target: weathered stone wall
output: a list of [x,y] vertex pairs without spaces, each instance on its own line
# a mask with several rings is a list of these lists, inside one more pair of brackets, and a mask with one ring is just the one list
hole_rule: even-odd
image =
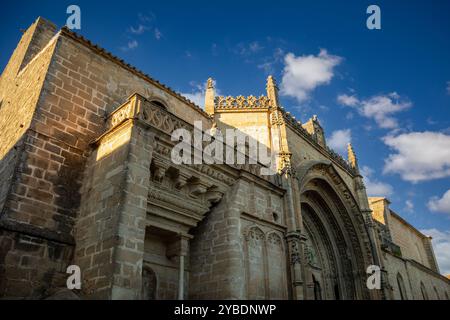
[[[190,288],[189,297],[193,299],[261,299],[267,298],[278,299],[287,298],[287,276],[288,272],[285,263],[287,254],[285,248],[284,232],[285,228],[283,221],[285,220],[281,195],[270,191],[252,182],[240,179],[234,186],[232,190],[226,194],[218,206],[210,212],[195,231],[191,246],[190,273]],[[248,250],[249,231],[253,227],[262,230],[254,251]],[[261,273],[254,272],[257,268]]]
[[39,299],[49,296],[55,293],[55,288],[60,288],[65,286],[67,277],[65,261],[69,261],[73,255],[72,246],[58,241],[54,241],[43,238],[41,235],[37,236],[28,235],[23,232],[11,231],[3,227],[0,230],[0,298],[14,299],[18,298]]
[[239,193],[239,188],[240,182],[237,182],[229,192],[225,194],[220,203],[210,211],[196,229],[192,230],[194,237],[191,242],[190,251],[190,276],[189,299],[239,299],[244,295],[241,286],[244,280],[243,275],[243,267],[241,243],[239,234],[240,230],[240,211],[234,206],[238,200],[244,201]]
[[[253,111],[245,112],[224,112],[215,114],[216,121],[218,121],[219,125],[223,129],[229,128],[236,129],[245,134],[251,137],[268,148],[271,148],[271,144],[269,128],[269,120],[267,112],[251,112]],[[225,135],[225,130],[223,130],[223,134]]]
[[[41,225],[48,211],[47,194],[49,184],[44,181],[45,172],[38,169],[36,153],[45,154],[44,143],[36,147],[34,143],[37,135],[31,124],[35,111],[41,100],[41,91],[56,43],[54,36],[56,26],[39,18],[24,34],[2,75],[0,82],[0,134],[2,142],[0,146],[0,192],[1,228],[0,243],[1,248],[0,261],[0,297],[41,297],[51,293],[49,289],[62,284],[61,274],[66,271],[60,262],[71,257],[70,239],[64,239],[35,227]],[[34,199],[36,195],[42,196],[38,202]]]
[[[0,151],[0,213],[2,209],[11,186],[11,181],[25,140],[24,136],[29,128],[41,91],[45,76],[54,48],[54,43],[43,50],[55,32],[55,26],[40,18],[28,28],[23,35],[9,62],[3,72],[0,79],[0,134],[1,138]],[[42,50],[41,54],[35,56]]]
[[89,158],[82,190],[82,204],[76,227],[76,253],[74,261],[81,269],[83,273],[83,292],[85,296],[90,298],[117,299],[139,299],[141,291],[141,277],[144,252],[145,224],[150,169],[153,147],[153,137],[151,133],[132,121],[129,120],[102,137],[98,146]]
[[[62,31],[47,45],[55,31],[54,26],[39,19],[25,34],[1,78],[1,91],[0,126],[2,137],[7,137],[6,143],[2,143],[0,202],[1,206],[9,194],[8,201],[3,211],[5,218],[33,226],[36,232],[50,233],[50,238],[64,238],[66,242],[73,243],[72,236],[76,217],[79,212],[81,195],[80,191],[85,163],[90,151],[89,143],[105,131],[105,115],[124,101],[135,91],[140,91],[148,97],[166,103],[170,111],[191,122],[198,119],[204,121],[206,128],[212,124],[206,115],[158,85],[152,82],[128,67],[105,54],[100,53],[81,40],[72,37],[69,31]],[[19,140],[23,141],[24,153],[19,155],[20,148],[13,149]],[[187,107],[193,112],[185,112]],[[41,264],[42,268],[46,268],[46,264]],[[20,163],[16,163],[20,156]]]
[[383,252],[383,258],[385,267],[388,273],[389,283],[392,287],[391,293],[393,299],[399,300],[401,299],[399,287],[397,279],[399,273],[403,281],[407,299],[422,300],[421,283],[424,285],[428,298],[431,300],[439,299],[440,300],[448,300],[450,295],[450,285],[449,280],[442,276],[438,276],[432,271],[418,264],[407,259],[403,259],[386,252]]
[[[145,243],[144,264],[152,269],[156,275],[156,294],[153,298],[162,300],[169,299],[177,299],[178,286],[179,266],[178,259],[175,257],[169,258],[167,244],[159,237],[150,233],[146,233]],[[188,289],[187,281],[185,281],[186,285],[186,289]]]
[[[21,165],[23,169],[16,179],[24,182],[17,185],[20,192],[27,192],[24,196],[20,195],[18,200],[26,197],[31,200],[19,202],[28,204],[41,201],[46,203],[48,212],[43,216],[37,212],[26,212],[32,216],[36,215],[37,225],[61,232],[71,233],[80,200],[80,190],[83,169],[89,150],[88,144],[105,131],[105,115],[121,104],[135,91],[140,91],[153,98],[168,102],[169,109],[190,121],[200,118],[205,122],[205,127],[211,123],[200,111],[186,112],[186,104],[123,67],[118,63],[99,54],[63,32],[56,38],[56,48],[48,70],[48,74],[35,72],[36,76],[42,81],[46,79],[42,89],[35,87],[36,79],[26,79],[26,83],[34,83],[28,94],[24,87],[21,96],[29,99],[41,95],[33,121],[30,126],[33,136],[26,151],[27,155]],[[29,180],[41,179],[41,184],[27,191]],[[23,215],[23,210],[9,209],[11,217]],[[47,56],[43,52],[38,55],[49,59],[53,47],[46,48]],[[9,128],[4,128],[6,132],[14,131]],[[6,121],[12,122],[9,118],[5,117]],[[10,175],[10,169],[4,175]]]
[[394,243],[400,246],[402,253],[403,258],[413,259],[431,269],[431,265],[426,252],[424,244],[424,235],[418,233],[418,231],[413,229],[407,225],[400,219],[395,215],[390,215],[389,224],[390,232]]

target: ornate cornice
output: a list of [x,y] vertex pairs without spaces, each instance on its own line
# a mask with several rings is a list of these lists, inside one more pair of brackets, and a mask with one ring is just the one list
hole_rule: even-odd
[[251,96],[246,97],[242,96],[235,97],[229,96],[225,97],[223,96],[219,96],[215,98],[215,110],[228,110],[233,109],[231,110],[242,109],[261,109],[268,110],[270,107],[270,99],[263,95],[259,97]]

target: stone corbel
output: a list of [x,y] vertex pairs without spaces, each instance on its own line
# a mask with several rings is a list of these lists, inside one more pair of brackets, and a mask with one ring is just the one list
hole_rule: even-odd
[[219,189],[221,188],[218,187],[213,187],[209,189],[206,194],[206,199],[212,204],[219,202],[222,198],[225,192]]
[[183,188],[187,183],[188,179],[192,178],[190,174],[182,173],[184,172],[179,172],[178,176],[175,179],[175,188],[179,190]]
[[207,190],[210,186],[207,182],[199,180],[198,181],[192,182],[190,185],[190,194],[197,197],[207,192]]
[[155,158],[153,160],[154,169],[153,172],[153,180],[157,182],[161,183],[164,177],[166,172],[170,165],[166,162],[162,160]]

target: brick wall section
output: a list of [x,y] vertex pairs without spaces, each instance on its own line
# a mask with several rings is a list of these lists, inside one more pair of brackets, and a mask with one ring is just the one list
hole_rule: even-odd
[[[54,34],[55,26],[42,19],[38,19],[24,34],[2,74],[0,81],[0,135],[1,139],[0,148],[0,212],[2,211],[11,183],[16,165],[23,147],[24,137],[30,125],[45,77],[54,46],[48,47],[36,57],[36,53],[42,50]],[[35,58],[30,64],[31,58]]]
[[3,299],[14,299],[18,298],[37,299],[50,296],[56,292],[55,288],[60,288],[65,286],[67,277],[65,261],[69,261],[72,257],[73,253],[72,247],[62,243],[16,232],[0,228],[0,297]]
[[[400,300],[401,298],[399,288],[397,281],[397,275],[400,274],[403,279],[406,291],[407,300],[423,300],[423,299],[420,287],[420,283],[423,282],[429,299],[434,300],[447,300],[450,295],[449,280],[442,276],[439,277],[435,274],[425,268],[420,266],[416,263],[395,256],[388,253],[384,253],[385,264],[388,274],[388,279],[391,286],[391,294],[393,299]],[[438,293],[439,297],[435,294],[434,287]]]
[[[48,209],[44,201],[32,202],[25,198],[30,189],[49,188],[41,179],[43,172],[37,173],[37,179],[27,180],[26,175],[33,173],[34,167],[22,165],[29,160],[28,153],[36,136],[30,128],[39,100],[45,78],[56,44],[55,38],[51,41],[55,31],[54,25],[42,19],[38,19],[24,34],[2,75],[0,82],[0,99],[2,103],[0,110],[0,134],[1,138],[0,151],[0,208],[1,212],[0,241],[0,297],[25,297],[38,298],[51,293],[50,288],[61,285],[65,281],[59,276],[65,271],[62,261],[70,259],[72,252],[66,243],[51,241],[52,237],[45,233],[37,236],[40,231],[27,224],[34,223],[36,219],[32,221],[30,213],[44,212]],[[30,186],[24,186],[30,182]]]
[[77,242],[75,259],[75,263],[81,267],[83,274],[83,287],[84,293],[88,298],[125,299],[138,299],[141,291],[141,274],[144,250],[145,228],[148,188],[150,176],[150,165],[152,154],[152,134],[129,121],[103,137],[98,146],[89,159],[82,191],[82,204],[76,228],[76,238]]

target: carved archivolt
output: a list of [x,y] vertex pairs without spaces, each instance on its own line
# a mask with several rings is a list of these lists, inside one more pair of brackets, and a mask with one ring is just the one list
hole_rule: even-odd
[[[365,271],[368,265],[373,264],[373,260],[370,241],[369,240],[367,227],[365,224],[363,214],[360,210],[356,200],[344,181],[330,163],[324,162],[316,161],[311,162],[309,166],[299,166],[297,172],[299,172],[298,179],[301,192],[301,197],[308,197],[308,201],[315,203],[317,207],[328,208],[329,211],[324,216],[327,222],[335,232],[335,241],[338,246],[340,257],[346,257],[350,255],[351,259],[343,259],[342,264],[346,270],[344,275],[348,284],[354,283],[355,276],[362,279]],[[361,291],[365,298],[368,294],[361,283],[360,285]],[[349,247],[345,247],[347,243]]]

